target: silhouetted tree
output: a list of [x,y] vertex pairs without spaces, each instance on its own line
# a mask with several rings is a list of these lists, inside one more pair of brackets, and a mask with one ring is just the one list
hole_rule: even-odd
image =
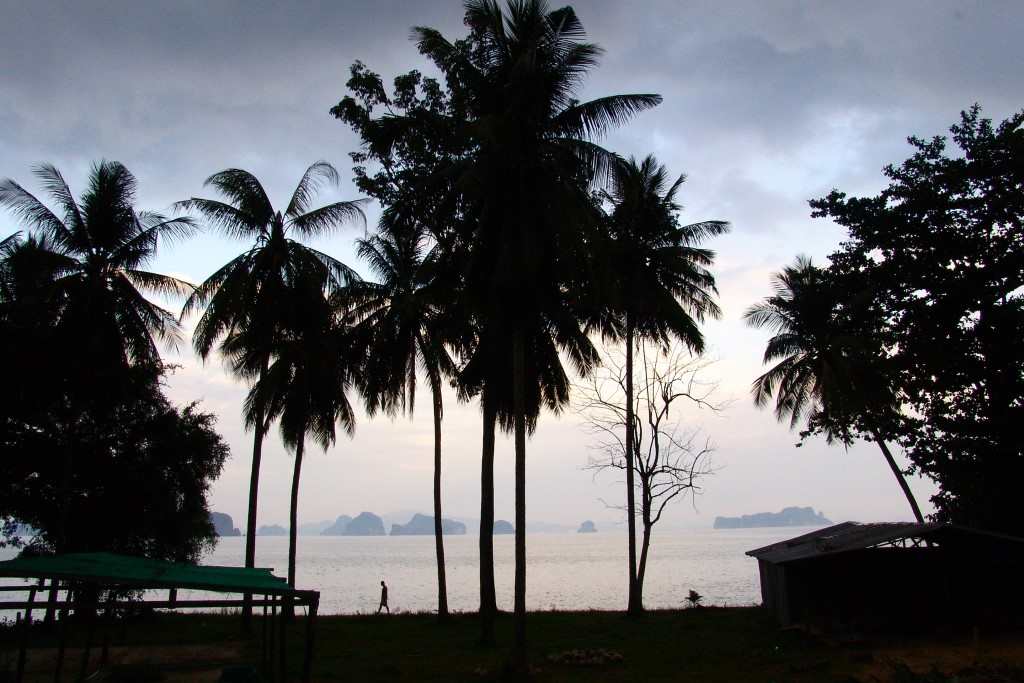
[[[192,405],[176,408],[163,395],[158,381],[165,370],[160,366],[138,365],[125,369],[117,382],[108,382],[100,392],[91,383],[72,392],[50,384],[51,401],[28,414],[6,411],[0,427],[0,456],[6,464],[0,518],[14,518],[34,529],[37,535],[28,543],[33,551],[46,552],[107,551],[174,561],[198,562],[203,551],[211,549],[217,540],[209,520],[208,494],[230,452],[214,428],[216,418]],[[73,447],[78,465],[67,476],[62,459],[42,457],[45,453],[60,453]],[[61,515],[68,506],[74,514]],[[92,390],[92,396],[85,398],[87,388]]]
[[155,257],[159,243],[191,235],[195,225],[189,217],[169,218],[156,213],[135,210],[136,179],[121,163],[102,161],[92,166],[86,190],[78,201],[55,166],[43,164],[33,170],[64,215],[60,217],[13,179],[0,181],[0,202],[46,241],[37,241],[62,259],[50,299],[58,307],[57,332],[72,341],[97,368],[117,368],[134,363],[158,361],[157,341],[175,344],[180,334],[175,315],[143,297],[143,292],[166,296],[181,296],[192,292],[192,286],[178,279],[142,269]]
[[411,415],[414,409],[418,367],[425,369],[432,396],[434,439],[433,511],[438,583],[438,617],[445,618],[448,614],[442,521],[441,488],[441,426],[443,414],[442,379],[455,373],[455,367],[444,345],[442,308],[450,293],[438,291],[435,282],[437,261],[436,246],[430,249],[425,231],[415,226],[393,224],[385,217],[377,234],[357,242],[358,255],[367,263],[380,282],[362,282],[352,286],[343,294],[358,323],[356,334],[365,335],[367,344],[364,391],[370,416],[381,410],[391,414],[401,411]]
[[[298,326],[297,311],[289,305],[286,290],[293,285],[297,273],[316,271],[321,272],[326,290],[333,291],[359,279],[355,272],[336,259],[299,241],[328,234],[347,221],[362,218],[361,201],[340,201],[311,210],[312,200],[324,181],[337,184],[338,173],[330,164],[320,161],[311,165],[302,176],[284,212],[275,210],[259,180],[246,170],[228,169],[210,176],[204,183],[220,193],[227,201],[195,198],[178,203],[180,207],[201,213],[211,226],[227,237],[252,241],[251,246],[207,278],[187,300],[181,318],[200,311],[193,338],[194,349],[205,360],[217,342],[233,335],[255,347],[250,350],[257,358],[253,379],[258,381],[276,350],[284,328]],[[259,477],[263,441],[270,420],[255,416],[249,422],[254,434],[246,534],[245,564],[254,567]],[[247,603],[242,612],[247,620],[251,614],[251,608]]]
[[830,444],[836,438],[849,445],[856,425],[864,425],[863,430],[879,447],[905,495],[918,522],[924,522],[919,507],[884,438],[881,424],[893,422],[898,408],[896,397],[884,380],[885,375],[876,352],[873,363],[866,336],[853,333],[844,322],[844,302],[851,293],[828,280],[826,271],[815,266],[810,259],[800,256],[795,263],[773,277],[774,295],[748,309],[744,317],[751,326],[774,332],[765,349],[764,363],[777,363],[754,381],[752,389],[755,404],[762,408],[775,398],[775,414],[779,422],[788,419],[792,429],[806,418],[809,427],[805,435],[821,430]]
[[247,424],[254,427],[259,421],[279,421],[281,438],[286,446],[293,449],[295,457],[290,502],[288,580],[290,587],[295,585],[297,539],[298,528],[297,509],[300,476],[306,438],[311,437],[326,451],[336,440],[336,424],[341,424],[350,437],[355,431],[355,417],[347,396],[350,387],[358,382],[358,358],[354,362],[346,321],[336,316],[324,294],[329,276],[318,261],[297,268],[288,287],[281,292],[283,302],[296,310],[294,324],[280,328],[266,370],[261,367],[265,358],[261,344],[244,339],[246,331],[230,336],[224,343],[224,349],[232,359],[236,373],[251,376],[258,371],[258,378],[247,396],[245,410]]
[[[587,467],[596,472],[607,470],[629,472],[630,464],[626,459],[627,452],[633,454],[637,480],[634,484],[641,501],[639,514],[643,531],[635,588],[635,600],[642,606],[643,588],[653,530],[669,503],[681,496],[699,494],[702,490],[701,479],[712,473],[710,458],[713,448],[707,438],[701,440],[699,430],[683,428],[680,412],[686,405],[718,413],[722,406],[712,396],[717,386],[699,377],[709,364],[700,358],[693,359],[682,349],[665,350],[641,345],[641,375],[639,387],[632,387],[624,357],[608,354],[602,359],[602,369],[594,373],[584,385],[577,386],[576,407],[585,420],[588,431],[597,437],[599,443],[592,445],[600,454],[589,460]],[[637,512],[621,505],[613,505],[631,515]],[[629,420],[635,422],[632,428],[626,429]]]
[[[461,154],[463,142],[455,136],[452,121],[463,118],[436,79],[425,78],[416,70],[394,78],[392,95],[388,95],[380,77],[357,61],[351,68],[347,94],[330,112],[353,128],[363,140],[363,150],[352,153],[357,187],[385,207],[379,239],[371,238],[364,244],[369,260],[389,263],[379,274],[382,283],[369,285],[371,309],[377,308],[376,318],[361,326],[365,332],[384,319],[370,362],[377,361],[375,368],[367,367],[366,378],[380,377],[377,387],[367,387],[367,395],[383,402],[370,404],[371,411],[377,408],[411,410],[418,355],[423,361],[429,351],[433,361],[424,365],[435,401],[435,542],[438,559],[439,617],[448,614],[441,528],[440,457],[441,379],[456,370],[441,338],[451,341],[450,327],[465,327],[465,321],[451,310],[460,283],[457,272],[446,266],[454,263],[449,243],[442,247],[437,239],[447,239],[448,226],[460,219],[458,201],[452,201],[448,178],[439,172]],[[422,347],[407,338],[418,328],[431,348]],[[374,119],[376,109],[385,108],[389,116]],[[378,165],[374,173],[366,169],[368,161]],[[428,126],[431,134],[421,133]]]
[[960,122],[949,130],[955,149],[948,150],[946,137],[908,138],[915,153],[903,163],[884,168],[890,184],[874,197],[850,197],[837,191],[811,203],[815,216],[829,217],[850,232],[847,240],[831,258],[830,276],[845,290],[868,292],[872,302],[875,331],[888,358],[893,383],[898,389],[904,417],[895,427],[897,438],[918,471],[933,478],[941,489],[933,499],[939,519],[1018,533],[1022,530],[1015,488],[1006,484],[1024,478],[1024,445],[1018,433],[1024,414],[1024,314],[1024,191],[1024,112],[1017,113],[995,127],[976,106],[962,113]]
[[708,221],[687,225],[679,225],[676,196],[686,177],[681,175],[671,183],[667,170],[651,155],[641,160],[619,161],[612,166],[611,191],[605,195],[612,207],[606,238],[596,243],[604,286],[598,289],[600,301],[595,302],[596,325],[605,337],[623,341],[625,345],[625,458],[629,559],[629,591],[628,612],[635,615],[643,611],[636,553],[633,416],[633,355],[636,341],[651,340],[666,345],[674,338],[696,353],[703,352],[704,340],[698,324],[707,317],[717,317],[721,314],[713,298],[716,292],[714,276],[706,269],[712,264],[714,252],[696,246],[704,239],[726,233],[729,225],[722,221]]
[[[611,155],[588,140],[660,101],[657,95],[611,96],[583,103],[575,99],[583,76],[595,65],[601,49],[583,41],[584,30],[571,7],[550,11],[541,0],[510,2],[504,10],[491,0],[467,1],[465,21],[470,30],[468,45],[453,45],[434,29],[414,29],[421,50],[463,89],[471,115],[459,132],[473,143],[467,159],[457,168],[459,192],[466,192],[475,219],[465,243],[474,245],[464,268],[467,297],[481,327],[481,339],[510,340],[505,349],[496,343],[491,349],[509,352],[503,370],[510,371],[511,401],[516,449],[516,482],[515,663],[525,665],[526,626],[525,587],[525,447],[528,395],[539,391],[538,374],[529,375],[528,349],[544,350],[552,343],[563,349],[579,371],[587,372],[596,355],[566,294],[566,284],[578,284],[587,256],[585,227],[595,213],[587,184],[607,171]],[[503,378],[486,377],[486,389]],[[533,362],[535,372],[543,365]]]
[[[208,490],[230,452],[214,429],[214,417],[191,406],[176,409],[162,394],[160,381],[166,370],[161,364],[142,361],[124,364],[119,361],[102,371],[103,387],[99,391],[91,358],[84,354],[71,362],[62,360],[75,350],[74,341],[57,333],[64,304],[60,278],[76,270],[78,261],[58,251],[45,236],[14,235],[0,242],[0,350],[9,360],[4,391],[0,393],[0,456],[6,475],[0,479],[0,519],[5,520],[4,538],[21,537],[15,521],[34,530],[28,546],[32,552],[111,551],[179,561],[197,561],[202,551],[215,542],[206,501]],[[71,452],[80,466],[72,468]]]
[[[170,297],[191,293],[191,285],[175,278],[145,270],[161,243],[190,235],[195,227],[190,217],[171,218],[134,208],[137,183],[133,175],[120,163],[104,161],[92,165],[86,190],[77,201],[61,174],[53,165],[42,164],[33,171],[59,208],[60,216],[11,178],[0,182],[0,202],[36,233],[19,253],[47,264],[37,275],[48,280],[48,284],[34,295],[45,301],[47,328],[34,327],[55,344],[49,350],[76,348],[79,362],[63,364],[62,370],[76,377],[67,387],[78,391],[89,384],[100,386],[120,382],[128,366],[159,364],[158,341],[174,345],[180,336],[176,316],[143,296],[144,292]],[[69,441],[60,456],[63,462],[62,486],[69,486],[75,470],[74,443]],[[74,499],[69,495],[56,497],[62,518],[67,520]],[[62,549],[59,533],[55,546]]]

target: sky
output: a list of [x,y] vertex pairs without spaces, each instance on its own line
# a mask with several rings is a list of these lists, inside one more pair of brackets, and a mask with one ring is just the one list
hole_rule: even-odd
[[[882,167],[909,157],[906,136],[944,134],[962,110],[977,102],[997,121],[1024,107],[1024,53],[1018,44],[1024,4],[1014,1],[796,2],[716,2],[581,0],[574,5],[591,39],[607,51],[580,94],[585,99],[616,93],[661,93],[664,103],[601,141],[624,156],[654,154],[674,173],[688,175],[681,194],[684,220],[728,219],[732,233],[712,241],[723,317],[704,326],[711,364],[703,377],[717,383],[722,412],[681,411],[683,426],[702,430],[715,446],[714,471],[697,500],[677,503],[665,516],[665,527],[711,526],[714,517],[813,505],[835,521],[911,520],[909,507],[876,447],[863,443],[846,450],[815,439],[796,449],[798,436],[749,401],[749,384],[759,373],[767,334],[744,326],[742,311],[770,292],[770,275],[802,253],[822,262],[845,236],[841,228],[811,216],[806,202],[837,188],[851,194],[874,194],[884,186]],[[354,0],[347,2],[17,2],[6,0],[0,32],[0,174],[38,191],[30,169],[38,162],[55,163],[78,194],[92,163],[101,159],[121,161],[138,177],[138,207],[166,212],[177,199],[209,195],[202,180],[222,168],[243,167],[259,177],[275,203],[284,206],[306,166],[321,158],[337,165],[343,182],[320,195],[321,203],[356,197],[348,154],[359,147],[357,136],[327,113],[344,95],[349,66],[358,59],[388,80],[413,68],[433,74],[409,40],[411,26],[428,25],[453,38],[463,36],[461,4],[454,0]],[[326,454],[312,447],[304,460],[298,516],[303,524],[367,510],[380,514],[431,510],[432,430],[429,401],[424,393],[412,418],[359,418],[354,439],[343,437]],[[527,519],[573,525],[590,518],[606,528],[622,523],[621,513],[605,505],[624,494],[621,480],[584,470],[595,441],[570,410],[561,416],[544,415],[527,451]],[[243,431],[239,412],[246,387],[226,374],[217,358],[201,363],[186,345],[165,355],[179,365],[167,392],[179,405],[195,400],[218,417],[218,426],[233,454],[211,492],[211,506],[245,526],[252,435]],[[444,396],[444,516],[478,518],[481,428],[479,407]],[[245,247],[210,232],[161,249],[151,269],[199,282]],[[258,523],[286,523],[293,460],[274,433],[264,447]],[[496,461],[496,516],[513,518],[512,442],[499,437]],[[352,248],[365,227],[353,223],[315,245],[365,273]],[[934,485],[915,479],[911,484],[925,509]],[[9,214],[0,214],[0,239],[20,228]],[[380,208],[370,204],[366,219],[372,229]]]

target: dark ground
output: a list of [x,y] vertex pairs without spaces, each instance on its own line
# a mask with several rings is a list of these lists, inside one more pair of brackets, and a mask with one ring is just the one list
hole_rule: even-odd
[[[966,634],[927,638],[823,638],[776,627],[768,614],[757,608],[703,608],[687,610],[657,611],[635,620],[615,612],[540,612],[529,615],[530,651],[535,681],[673,681],[730,682],[941,683],[1024,682],[1024,634],[980,635]],[[430,615],[320,617],[318,621],[313,681],[500,681],[512,636],[512,616],[503,614],[498,622],[498,648],[479,647],[475,615],[460,615],[441,625]],[[218,681],[223,666],[245,662],[259,664],[259,621],[253,639],[241,638],[238,615],[163,615],[136,620],[113,629],[110,674],[103,681]],[[35,633],[28,680],[52,681],[53,636]],[[298,679],[305,627],[300,617],[289,632],[289,662]],[[13,670],[15,634],[6,628],[0,642],[0,682],[6,670]],[[73,680],[80,664],[80,641],[68,653],[64,680]],[[93,669],[98,662],[99,650],[94,650]]]

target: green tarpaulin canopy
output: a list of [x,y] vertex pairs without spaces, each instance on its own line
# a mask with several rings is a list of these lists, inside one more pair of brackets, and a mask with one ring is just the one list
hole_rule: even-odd
[[0,577],[61,579],[71,581],[85,581],[108,585],[128,586],[140,588],[185,588],[220,592],[253,593],[273,595],[308,593],[290,588],[284,578],[274,576],[270,568],[253,568],[180,564],[109,553],[72,553],[56,556],[21,557],[0,562]]

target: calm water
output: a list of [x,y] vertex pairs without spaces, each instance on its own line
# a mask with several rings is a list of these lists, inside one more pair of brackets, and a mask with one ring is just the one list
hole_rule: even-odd
[[[299,536],[297,587],[321,591],[321,614],[376,611],[381,578],[388,582],[391,611],[429,611],[436,607],[436,569],[433,536],[335,537]],[[655,534],[645,582],[645,605],[654,608],[680,607],[690,588],[704,595],[706,605],[744,605],[760,602],[756,561],[744,555],[745,551],[807,532],[802,527],[741,530],[688,530]],[[613,532],[590,534],[528,534],[527,606],[531,610],[624,609],[626,605],[626,534]],[[449,608],[470,612],[478,606],[477,536],[445,536]],[[501,609],[512,610],[514,569],[513,536],[494,536],[497,598]],[[257,566],[273,567],[276,575],[287,575],[287,537],[263,536],[257,538]],[[215,550],[204,558],[204,564],[243,565],[244,537],[221,538]],[[1,560],[11,555],[10,549],[0,552]]]
[[[426,611],[436,608],[436,571],[433,536],[391,537],[298,537],[297,586],[320,590],[322,613],[348,613],[376,611],[380,579],[388,582],[391,611]],[[805,529],[775,528],[742,530],[698,530],[667,532],[655,537],[645,583],[645,604],[649,607],[679,607],[691,588],[704,595],[707,605],[745,605],[761,601],[756,561],[743,555],[748,550],[804,533]],[[626,605],[626,536],[622,533],[573,534],[536,534],[528,535],[527,609],[624,609]],[[454,610],[474,611],[478,605],[478,552],[476,535],[445,536],[445,544],[449,607]],[[514,551],[513,536],[495,536],[496,591],[500,609],[513,609]],[[273,567],[276,573],[283,576],[287,573],[287,537],[257,537],[257,566]],[[203,561],[207,564],[242,565],[245,538],[221,538],[216,550]]]

